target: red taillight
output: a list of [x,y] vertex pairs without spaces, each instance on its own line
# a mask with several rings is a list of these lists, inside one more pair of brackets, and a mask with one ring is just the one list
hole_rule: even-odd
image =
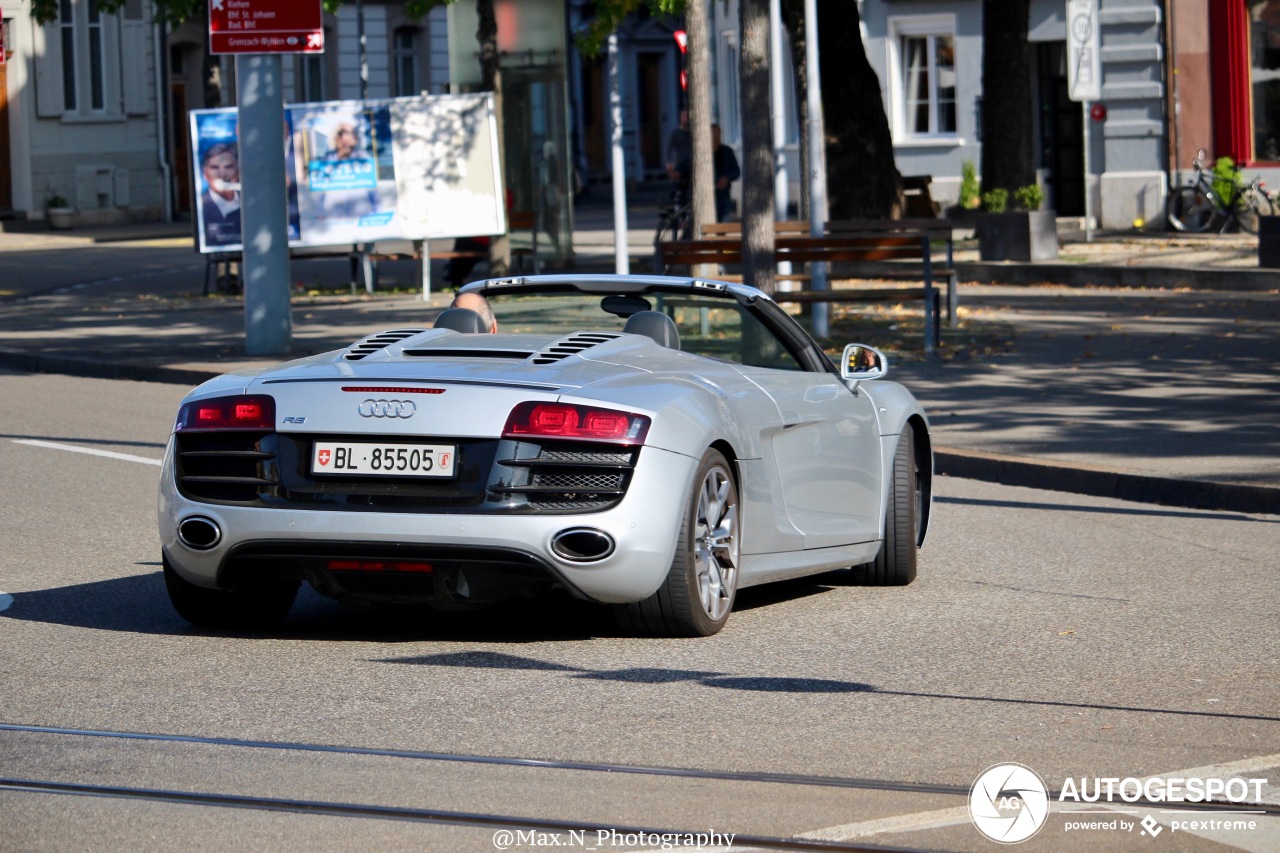
[[180,410],[174,431],[243,429],[248,430],[273,430],[275,425],[274,398],[267,396],[245,396],[241,395],[208,399],[186,404]]
[[649,417],[624,412],[562,403],[542,403],[528,402],[517,405],[512,411],[503,432],[505,438],[543,437],[588,440],[627,444],[642,444],[650,424]]
[[343,560],[335,559],[327,561],[327,568],[331,571],[403,572],[408,573],[433,573],[433,567],[430,563],[415,561],[394,560],[390,561],[362,560]]

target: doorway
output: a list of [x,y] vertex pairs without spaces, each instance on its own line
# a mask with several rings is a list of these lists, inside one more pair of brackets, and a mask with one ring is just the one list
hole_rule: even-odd
[[641,160],[640,173],[646,177],[655,177],[665,174],[662,131],[662,116],[663,66],[668,60],[668,54],[660,52],[638,52],[637,57],[637,109],[639,151]]
[[1039,128],[1039,167],[1045,170],[1048,189],[1048,204],[1061,216],[1083,216],[1085,212],[1085,196],[1082,106],[1069,98],[1066,42],[1038,42],[1035,47],[1038,78]]

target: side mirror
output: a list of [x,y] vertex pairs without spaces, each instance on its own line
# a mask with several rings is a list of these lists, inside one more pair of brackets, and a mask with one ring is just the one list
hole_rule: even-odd
[[888,364],[886,356],[874,347],[861,344],[850,344],[845,347],[841,364],[841,376],[846,381],[857,381],[878,379],[882,378],[887,374]]

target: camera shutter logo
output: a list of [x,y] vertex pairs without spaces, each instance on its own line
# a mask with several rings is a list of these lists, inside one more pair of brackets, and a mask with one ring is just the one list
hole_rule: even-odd
[[996,842],[1010,844],[1027,840],[1037,833],[1045,824],[1049,810],[1049,798],[1046,784],[1032,769],[1019,764],[999,764],[985,770],[975,781],[970,791],[969,806],[971,818],[977,829],[986,837]]

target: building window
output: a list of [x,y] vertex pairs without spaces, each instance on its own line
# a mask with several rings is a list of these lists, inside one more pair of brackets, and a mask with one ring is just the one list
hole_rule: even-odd
[[1280,0],[1255,1],[1250,3],[1249,15],[1250,79],[1252,90],[1253,155],[1256,161],[1280,162]]
[[950,16],[913,19],[895,19],[890,21],[890,55],[891,91],[894,102],[894,125],[899,137],[905,139],[936,138],[953,138],[957,135],[956,75],[954,21]]
[[325,60],[325,54],[315,54],[299,57],[298,92],[299,99],[304,102],[321,102],[326,100],[327,90]]
[[103,113],[107,108],[107,78],[104,30],[104,17],[95,0],[77,3],[72,0],[60,0],[58,25],[61,45],[63,107],[66,112],[78,112],[87,101],[86,112]]
[[420,29],[413,27],[400,27],[395,30],[393,36],[393,58],[395,70],[395,95],[399,97],[418,95],[424,88],[421,78],[418,51],[418,46],[420,39]]

